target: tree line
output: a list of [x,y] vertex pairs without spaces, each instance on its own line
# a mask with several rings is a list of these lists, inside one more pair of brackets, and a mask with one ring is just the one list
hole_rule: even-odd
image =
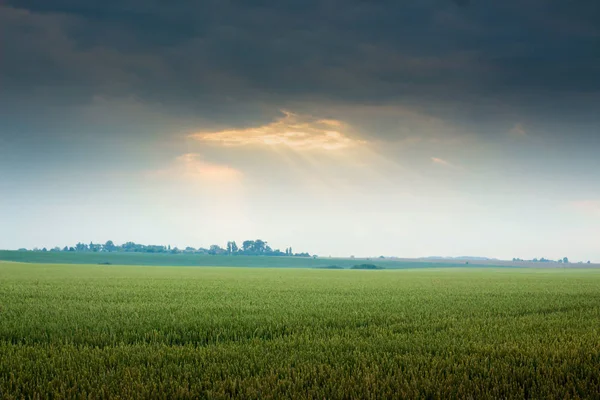
[[[512,261],[517,262],[524,262],[522,261],[529,262],[552,263],[554,263],[569,264],[570,262],[568,257],[565,257],[561,259],[556,260],[547,259],[543,257],[539,258],[541,259],[535,258],[531,260],[524,260],[520,258],[513,258]],[[590,264],[590,261],[587,261],[587,264]],[[580,264],[583,262],[579,262]]]
[[513,261],[517,261],[536,262],[551,262],[566,263],[564,264],[569,263],[569,261],[568,257],[565,257],[561,259],[556,260],[556,261],[551,259],[547,259],[543,257],[539,258],[541,259],[535,258],[531,260],[525,260],[518,258],[513,258],[512,262]]
[[[225,248],[218,245],[212,245],[208,248],[202,248],[186,247],[182,249],[168,245],[145,245],[132,242],[127,242],[117,246],[111,239],[103,244],[90,242],[89,244],[80,242],[73,246],[55,247],[49,250],[45,247],[41,249],[37,248],[32,249],[31,251],[54,252],[126,252],[180,254],[180,253],[195,254],[222,255],[248,255],[281,256],[310,257],[312,256],[306,252],[294,253],[292,247],[285,248],[284,252],[279,249],[272,249],[266,241],[259,239],[255,240],[244,240],[239,247],[236,241],[228,241]],[[30,251],[21,247],[20,251]]]

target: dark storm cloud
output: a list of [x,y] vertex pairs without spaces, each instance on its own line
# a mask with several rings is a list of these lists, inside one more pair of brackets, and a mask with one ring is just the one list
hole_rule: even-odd
[[470,5],[470,0],[453,0],[457,5],[461,7],[465,7],[469,5]]
[[583,93],[598,94],[600,88],[600,7],[595,0],[574,2],[529,0],[498,2],[458,0],[430,0],[421,2],[312,0],[179,2],[171,4],[142,0],[90,2],[72,0],[40,1],[8,1],[1,10],[2,40],[2,104],[33,109],[59,104],[81,104],[96,96],[134,96],[142,101],[172,107],[183,113],[228,114],[225,110],[262,104],[278,107],[295,98],[365,104],[406,101],[417,104],[462,101],[476,106],[482,98],[496,98],[524,108],[549,96],[575,97]]

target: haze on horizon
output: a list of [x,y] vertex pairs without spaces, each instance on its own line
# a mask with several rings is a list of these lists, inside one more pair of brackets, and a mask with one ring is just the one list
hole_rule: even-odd
[[484,256],[504,259],[540,257],[600,261],[600,8],[598,1],[508,0],[504,2],[431,0],[417,2],[316,0],[266,2],[210,1],[164,5],[157,1],[6,0],[0,7],[0,249],[62,246],[79,242],[129,241],[199,247],[261,237],[275,247],[288,247],[325,256]]

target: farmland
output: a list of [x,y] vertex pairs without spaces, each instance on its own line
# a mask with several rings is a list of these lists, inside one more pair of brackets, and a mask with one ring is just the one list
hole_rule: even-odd
[[369,271],[353,270],[127,266],[0,263],[0,398],[43,397],[63,398],[91,395],[98,398],[118,397],[167,398],[322,398],[465,397],[592,397],[600,393],[600,269],[559,270],[452,268]]
[[[314,268],[331,266],[333,264],[346,268],[362,263],[359,259],[346,258],[346,259],[323,257],[314,259],[310,257],[302,257],[250,256],[238,255],[234,256],[187,254],[172,254],[121,252],[110,253],[106,252],[30,252],[0,250],[0,261],[60,264],[103,264],[153,266],[217,266],[240,267],[281,268]],[[437,268],[466,266],[464,261],[440,261],[436,262],[404,259],[381,259],[375,258],[372,262],[382,266],[387,269],[426,268]],[[472,263],[467,266],[485,267],[476,263]]]

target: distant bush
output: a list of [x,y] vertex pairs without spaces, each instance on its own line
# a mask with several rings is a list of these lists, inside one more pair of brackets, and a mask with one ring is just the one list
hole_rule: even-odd
[[351,269],[355,269],[374,270],[381,270],[386,268],[379,266],[378,266],[371,264],[361,264],[359,265],[355,265],[351,267]]
[[330,265],[332,266],[321,266],[315,267],[318,269],[343,269],[345,268],[340,266],[334,265]]
[[113,265],[109,262],[101,262],[99,263],[97,264],[99,265]]

